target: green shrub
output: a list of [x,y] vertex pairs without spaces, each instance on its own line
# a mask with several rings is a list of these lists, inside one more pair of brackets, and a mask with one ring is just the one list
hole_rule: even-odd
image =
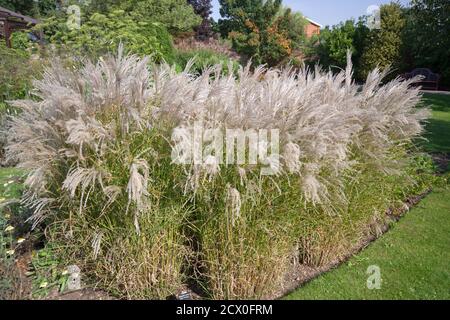
[[156,22],[164,26],[171,34],[176,35],[181,33],[192,32],[195,27],[201,24],[202,18],[194,13],[194,9],[184,0],[96,0],[91,0],[88,5],[87,9],[88,15],[95,12],[107,15],[112,11],[117,10],[122,10],[131,16],[136,21],[143,21],[152,23]]
[[349,49],[353,52],[352,59],[354,65],[356,80],[363,82],[366,78],[361,76],[361,56],[364,52],[368,35],[370,31],[366,24],[366,17],[360,17],[358,21],[352,20],[348,20],[332,27],[326,27],[322,29],[320,34],[316,39],[312,38],[308,44],[305,54],[311,58],[315,64],[317,61],[321,66],[335,70],[339,68],[345,68],[347,63],[346,58],[346,54]]
[[202,19],[200,16],[195,14],[193,7],[184,0],[146,0],[144,1],[137,1],[137,3],[131,6],[132,14],[139,20],[159,22],[167,28],[172,34],[176,35],[182,33],[193,31],[194,27],[201,25]]
[[280,11],[281,7],[281,0],[259,1],[240,1],[220,0],[221,8],[221,13],[224,19],[219,21],[219,25],[222,30],[222,35],[227,37],[232,40],[233,48],[240,54],[251,60],[254,65],[266,64],[270,66],[275,66],[290,55],[292,52],[292,40],[289,36],[289,28],[298,24],[295,19],[290,10]]
[[11,36],[11,40],[12,48],[17,49],[18,49],[25,52],[26,50],[30,48],[31,44],[31,42],[28,37],[28,33],[26,32],[14,32]]
[[450,63],[448,58],[449,54],[450,38],[446,35],[450,33],[450,4],[445,0],[415,0],[411,2],[411,6],[405,10],[406,25],[402,37],[403,42],[402,47],[402,71],[409,72],[414,68],[421,67],[426,67],[441,75],[440,83],[448,88],[450,85]]
[[[2,40],[0,43],[0,129],[0,164],[3,157],[3,149],[6,139],[7,129],[5,121],[7,116],[14,116],[18,110],[10,106],[7,101],[11,100],[29,98],[32,87],[32,79],[40,77],[44,65],[43,61],[39,61],[31,58],[29,52],[20,46],[12,49],[6,47]],[[18,39],[23,39],[22,35],[19,34]],[[16,41],[12,42],[17,45]]]
[[49,13],[56,9],[56,2],[53,0],[41,0],[37,1],[23,0],[0,0],[0,6],[16,12],[19,12],[23,14],[31,17],[35,17],[39,14],[44,15]]
[[172,64],[174,57],[174,50],[171,37],[167,30],[163,25],[159,23],[136,19],[122,10],[115,10],[106,14],[94,13],[88,17],[87,21],[82,23],[80,29],[69,29],[66,23],[66,17],[51,17],[47,19],[41,28],[43,28],[51,43],[56,45],[62,52],[67,51],[72,54],[97,58],[112,51],[116,51],[120,43],[123,43],[127,51],[133,53],[141,55],[149,55],[156,61],[160,62],[164,60]]
[[389,67],[398,68],[401,63],[402,58],[401,56],[402,38],[403,30],[405,26],[405,18],[401,6],[395,3],[381,6],[380,10],[381,20],[381,29],[375,29],[370,31],[367,36],[366,43],[362,54],[360,63],[361,67],[359,71],[362,78],[365,78],[372,69],[376,67],[385,68]]
[[31,80],[35,73],[35,67],[33,64],[29,65],[29,55],[27,51],[20,48],[18,49],[8,49],[2,41],[0,44],[0,102],[10,99],[18,99],[26,97],[31,86]]

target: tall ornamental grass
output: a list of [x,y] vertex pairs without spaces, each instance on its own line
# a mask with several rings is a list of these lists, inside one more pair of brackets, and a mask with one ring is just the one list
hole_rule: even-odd
[[[417,189],[412,158],[412,141],[421,134],[428,111],[416,108],[420,98],[418,89],[410,89],[411,81],[395,80],[382,85],[386,72],[373,69],[362,88],[352,82],[352,66],[337,74],[320,70],[277,70],[241,68],[236,74],[224,71],[221,65],[210,67],[199,76],[191,75],[188,64],[184,72],[178,73],[168,65],[149,65],[149,60],[132,55],[124,56],[119,49],[119,55],[106,57],[95,63],[86,61],[81,68],[66,68],[57,60],[45,71],[43,79],[35,82],[35,100],[18,100],[12,104],[23,111],[16,117],[11,118],[7,154],[29,172],[23,202],[34,210],[30,220],[34,226],[41,224],[47,228],[48,240],[59,244],[62,249],[60,253],[69,263],[77,263],[92,281],[118,295],[131,298],[165,298],[184,284],[193,282],[210,298],[270,298],[279,291],[291,261],[319,266],[344,256],[350,246],[379,231],[379,224],[385,220],[384,211],[394,202]],[[261,176],[261,165],[226,165],[219,163],[217,155],[211,155],[205,164],[175,164],[171,158],[174,136],[188,145],[193,142],[183,136],[183,129],[200,122],[207,129],[279,129],[281,159],[269,158],[267,165],[279,169],[277,175]]]

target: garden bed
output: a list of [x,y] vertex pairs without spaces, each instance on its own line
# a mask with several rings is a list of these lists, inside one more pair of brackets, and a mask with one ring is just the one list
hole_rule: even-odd
[[[359,243],[356,244],[340,257],[321,267],[314,267],[302,264],[294,259],[289,266],[283,285],[280,288],[279,292],[272,296],[264,297],[267,299],[273,299],[280,298],[295,291],[317,277],[338,267],[360,252],[365,249],[385,233],[389,231],[392,224],[397,222],[410,210],[432,191],[428,190],[420,195],[410,197],[400,206],[393,207],[386,211],[386,218],[384,223],[377,228],[382,232],[378,235],[370,235]],[[30,270],[32,270],[32,252],[38,250],[40,245],[28,242],[21,249],[19,255],[16,255],[16,259],[13,268],[9,270],[9,277],[15,279],[12,288],[14,288],[14,294],[9,298],[26,299],[32,297],[33,293],[33,276],[30,277]],[[89,286],[80,290],[60,292],[59,287],[54,287],[40,298],[48,300],[107,300],[116,299],[104,291],[92,289]],[[185,286],[180,288],[173,296],[168,298],[177,299],[180,294],[188,293],[189,299],[203,299],[201,292],[197,289],[192,290]],[[23,181],[18,177],[15,177],[9,174],[8,179],[13,178],[14,183],[19,184]]]

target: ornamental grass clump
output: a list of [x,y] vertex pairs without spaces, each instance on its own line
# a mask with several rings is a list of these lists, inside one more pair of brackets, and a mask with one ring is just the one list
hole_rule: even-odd
[[[7,156],[19,160],[20,166],[28,170],[27,189],[22,201],[34,211],[29,221],[46,226],[49,241],[57,242],[63,249],[60,254],[72,263],[77,263],[100,286],[120,296],[135,298],[164,298],[192,280],[210,298],[270,298],[279,291],[291,260],[312,265],[322,265],[342,256],[347,248],[374,230],[390,203],[413,189],[414,177],[407,170],[412,154],[412,142],[423,130],[421,123],[427,116],[427,110],[415,108],[420,99],[418,89],[410,89],[411,80],[403,82],[398,79],[383,85],[382,80],[386,73],[379,70],[372,71],[361,88],[353,83],[351,62],[345,71],[335,74],[318,69],[301,71],[241,68],[236,74],[224,71],[221,65],[209,67],[198,77],[189,72],[190,63],[182,73],[167,65],[150,65],[148,59],[132,55],[124,56],[119,49],[119,55],[106,57],[94,63],[88,61],[79,69],[66,69],[57,60],[47,69],[42,80],[36,81],[34,93],[37,100],[17,100],[12,104],[23,111],[11,120]],[[262,164],[223,164],[221,154],[210,154],[202,164],[192,160],[182,165],[172,160],[177,147],[192,147],[191,128],[199,123],[204,130],[253,129],[279,130],[279,157],[268,157],[264,165],[274,169],[274,175],[261,175]],[[258,148],[271,145],[267,137],[258,143]]]

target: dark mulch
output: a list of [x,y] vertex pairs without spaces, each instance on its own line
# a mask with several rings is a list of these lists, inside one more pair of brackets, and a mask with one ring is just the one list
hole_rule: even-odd
[[441,174],[445,173],[446,172],[450,169],[449,164],[450,166],[450,154],[446,153],[438,153],[432,155],[434,162],[437,167],[438,173]]

